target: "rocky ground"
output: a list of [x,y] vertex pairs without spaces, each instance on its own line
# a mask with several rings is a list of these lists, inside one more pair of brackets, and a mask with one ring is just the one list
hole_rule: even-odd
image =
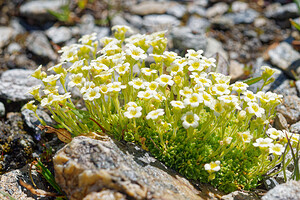
[[[27,77],[40,65],[48,68],[57,62],[58,54],[56,53],[62,46],[75,43],[78,38],[85,34],[96,32],[99,38],[111,35],[110,27],[114,25],[129,25],[137,32],[144,33],[168,29],[169,49],[182,54],[188,49],[204,49],[206,56],[218,57],[219,71],[232,76],[235,81],[258,75],[260,66],[267,65],[281,70],[274,83],[266,89],[284,95],[284,103],[278,107],[278,116],[275,120],[274,126],[279,129],[287,129],[295,133],[300,133],[300,58],[299,47],[300,33],[290,26],[289,18],[294,19],[300,23],[299,12],[295,3],[290,0],[258,0],[254,1],[212,0],[179,0],[175,1],[159,0],[155,1],[137,0],[95,0],[81,7],[74,1],[54,0],[5,0],[0,2],[0,175],[0,191],[8,193],[19,199],[38,199],[18,184],[17,179],[12,177],[22,177],[30,183],[28,176],[28,163],[38,157],[42,157],[45,161],[49,161],[49,151],[55,152],[63,146],[54,135],[43,133],[36,127],[39,123],[32,113],[25,110],[21,112],[22,105],[33,98],[27,93],[28,88],[36,84],[36,80]],[[101,178],[108,182],[111,187],[101,186],[103,193],[99,194],[91,194],[84,199],[104,198],[109,199],[125,199],[129,198],[140,199],[169,199],[168,196],[162,197],[157,185],[151,186],[144,183],[148,181],[158,184],[153,178],[149,177],[149,169],[140,169],[141,163],[137,162],[136,166],[128,166],[125,162],[121,165],[141,174],[109,174]],[[186,191],[188,196],[177,197],[184,199],[210,199],[219,198],[222,194],[197,184],[191,185],[183,178],[173,180],[166,175],[156,172],[171,182],[180,183],[178,187],[168,183],[160,187],[170,189],[163,195],[171,195],[182,190]],[[279,189],[272,189],[264,199],[279,199],[284,192],[291,194],[297,190],[293,188],[300,183],[281,185]],[[73,169],[79,175],[88,177],[98,173],[101,167],[97,166],[91,169],[83,169],[79,167],[81,163],[74,163]],[[269,179],[262,188],[264,192],[283,182],[283,176],[279,175],[273,179]],[[236,194],[243,199],[255,199],[249,193],[237,192],[221,198],[226,199],[233,199]],[[46,112],[39,110],[39,115],[50,125],[52,120]],[[97,182],[88,182],[83,178],[78,184],[85,188]],[[73,199],[82,199],[75,195],[86,195],[88,189],[84,189],[85,193],[75,191]],[[39,189],[50,190],[46,184],[41,183]],[[73,159],[68,153],[68,156],[56,155],[62,159]],[[66,177],[58,178],[64,183],[71,180]],[[74,146],[60,151],[76,151]],[[71,188],[64,188],[67,194],[71,197]],[[97,144],[102,151],[107,144]],[[93,147],[94,141],[85,141]],[[50,14],[49,10],[53,10],[58,13]],[[259,82],[252,89],[259,87]],[[107,180],[114,179],[113,184]],[[112,166],[104,166],[103,170]],[[107,161],[104,157],[102,162]],[[132,150],[121,150],[125,152]]]

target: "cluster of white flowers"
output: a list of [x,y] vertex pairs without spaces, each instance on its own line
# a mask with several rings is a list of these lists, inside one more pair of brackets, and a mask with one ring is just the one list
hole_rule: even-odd
[[[219,126],[218,122],[223,122],[227,117],[235,115],[238,122],[248,123],[251,118],[264,125],[268,123],[271,112],[281,101],[281,96],[271,92],[264,92],[260,91],[256,94],[248,90],[248,85],[244,82],[230,83],[231,77],[215,72],[207,72],[216,68],[216,60],[202,55],[203,51],[188,50],[184,57],[172,52],[165,51],[167,43],[164,32],[159,32],[148,35],[137,34],[125,39],[125,33],[132,31],[126,26],[116,26],[112,28],[115,34],[115,38],[106,37],[101,39],[99,43],[95,34],[83,36],[79,41],[80,43],[61,48],[61,63],[50,68],[56,75],[48,75],[39,68],[31,75],[43,81],[44,87],[39,86],[33,88],[29,91],[44,107],[55,108],[53,112],[59,115],[58,108],[66,102],[72,105],[70,88],[78,88],[86,104],[87,109],[96,120],[106,118],[110,120],[118,119],[121,123],[134,122],[135,125],[138,120],[145,120],[155,125],[154,129],[175,129],[174,133],[182,127],[190,134],[207,126],[213,130],[209,125]],[[283,146],[274,141],[284,138],[283,133],[275,129],[268,129],[266,133],[270,138],[258,138],[253,142],[253,136],[247,127],[238,134],[244,143],[253,143],[254,147],[269,148],[269,152],[279,155],[283,152]],[[220,171],[220,160],[205,165],[205,169],[210,172]],[[263,77],[265,81],[277,71],[264,65]],[[204,125],[200,123],[201,114],[203,110],[211,115],[210,120]],[[224,135],[221,141],[230,144],[234,135]],[[73,113],[69,113],[62,116],[67,120],[74,120],[77,116]],[[153,57],[155,62],[146,67],[145,60],[149,56]],[[63,86],[64,93],[60,94],[56,85],[59,80]],[[65,125],[71,130],[77,123],[67,121]],[[139,73],[134,73],[134,67],[138,67]],[[86,126],[80,124],[79,129]],[[117,114],[119,117],[110,117]],[[109,125],[110,121],[104,125]]]

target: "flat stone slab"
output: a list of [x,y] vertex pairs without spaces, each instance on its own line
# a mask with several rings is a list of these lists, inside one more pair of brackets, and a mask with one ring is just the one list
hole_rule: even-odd
[[25,101],[33,99],[32,95],[27,93],[29,89],[33,86],[40,84],[41,84],[41,81],[29,76],[35,71],[33,70],[19,69],[11,69],[13,70],[8,70],[3,73],[0,79],[0,98],[7,100],[13,101],[14,102]]
[[57,182],[65,192],[70,200],[81,199],[95,199],[96,197],[109,196],[113,197],[118,196],[121,198],[111,198],[114,199],[165,199],[188,200],[201,200],[205,195],[194,187],[190,182],[175,172],[166,167],[154,158],[149,155],[149,153],[132,144],[115,141],[107,137],[103,140],[97,140],[87,137],[81,136],[75,138],[55,155],[54,160],[55,177]]

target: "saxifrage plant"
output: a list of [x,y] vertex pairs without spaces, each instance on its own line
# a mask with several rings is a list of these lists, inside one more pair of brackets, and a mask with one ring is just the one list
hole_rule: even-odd
[[[51,75],[41,70],[41,66],[31,75],[42,81],[43,85],[33,87],[30,92],[39,103],[50,111],[54,120],[74,136],[103,132],[113,136],[118,139],[137,143],[149,151],[168,166],[177,170],[188,178],[210,183],[227,193],[238,188],[249,189],[256,187],[264,174],[281,162],[286,143],[282,132],[270,127],[270,122],[275,116],[275,107],[281,103],[281,96],[271,92],[261,92],[262,88],[275,80],[271,76],[279,71],[267,66],[262,67],[262,75],[244,82],[237,82],[230,84],[230,77],[213,71],[216,66],[214,58],[207,58],[202,55],[203,51],[188,50],[184,57],[179,56],[173,52],[166,51],[167,41],[165,37],[165,32],[158,32],[147,35],[136,34],[126,38],[125,33],[131,30],[126,26],[113,26],[114,38],[105,37],[100,40],[101,48],[95,34],[83,36],[78,43],[63,47],[59,52],[62,53],[60,63],[48,69]],[[84,106],[81,110],[72,100],[71,88],[77,88],[84,101]],[[248,85],[262,80],[263,84],[255,94],[247,89]],[[36,112],[37,106],[34,101],[30,101],[25,107]],[[146,64],[149,57],[153,58],[154,62]],[[64,92],[59,93],[59,82]]]

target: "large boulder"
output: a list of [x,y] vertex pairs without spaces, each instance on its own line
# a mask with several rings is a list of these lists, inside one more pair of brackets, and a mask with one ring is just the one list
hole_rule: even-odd
[[149,153],[132,144],[115,141],[107,137],[97,140],[87,137],[81,136],[74,139],[56,154],[53,160],[56,180],[65,192],[70,200],[81,199],[96,199],[99,197],[115,197],[103,199],[165,199],[188,200],[199,200],[205,198],[206,194],[197,190],[190,182],[175,172],[166,167],[154,158],[149,155]]

